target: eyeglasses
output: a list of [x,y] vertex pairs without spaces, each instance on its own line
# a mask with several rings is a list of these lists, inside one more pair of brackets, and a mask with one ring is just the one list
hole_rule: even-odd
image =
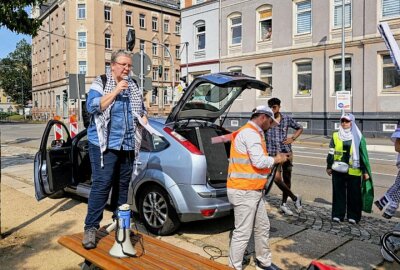
[[123,63],[115,62],[115,63],[124,67],[124,68],[128,68],[131,69],[132,65],[128,63]]
[[352,122],[346,119],[341,119],[341,121],[340,119],[341,123],[347,123]]

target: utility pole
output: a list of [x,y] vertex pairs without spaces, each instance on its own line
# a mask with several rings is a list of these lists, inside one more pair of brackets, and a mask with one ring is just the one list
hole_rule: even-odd
[[[341,73],[341,80],[342,84],[341,91],[345,91],[345,1],[347,0],[342,0],[342,48],[341,55],[342,59],[341,64],[342,64]],[[344,107],[342,110],[342,115],[344,112]]]

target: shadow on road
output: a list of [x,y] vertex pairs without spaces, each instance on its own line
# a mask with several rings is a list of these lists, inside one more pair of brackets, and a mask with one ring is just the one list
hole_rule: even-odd
[[34,155],[32,154],[19,154],[17,155],[1,157],[1,168],[4,169],[8,167],[18,165],[33,164],[34,159]]

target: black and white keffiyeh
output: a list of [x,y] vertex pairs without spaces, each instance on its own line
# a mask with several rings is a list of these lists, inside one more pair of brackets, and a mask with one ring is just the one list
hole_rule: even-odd
[[[138,87],[134,81],[128,78],[128,89],[124,90],[128,96],[131,109],[132,113],[133,122],[134,138],[134,142],[135,160],[138,156],[138,155],[142,139],[142,133],[143,127],[139,123],[134,113],[141,116],[144,112],[143,103],[143,97]],[[103,160],[103,154],[106,150],[108,145],[109,125],[111,116],[111,109],[115,102],[114,100],[102,113],[96,114],[94,115],[94,119],[98,136],[101,153],[101,166],[104,167]],[[104,91],[103,96],[113,91],[117,84],[109,71],[106,75],[107,77],[107,81],[104,87]],[[102,81],[100,76],[98,76],[93,83],[97,83],[103,86]]]

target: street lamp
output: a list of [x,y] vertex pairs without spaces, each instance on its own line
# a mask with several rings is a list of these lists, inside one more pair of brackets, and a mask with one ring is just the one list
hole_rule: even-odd
[[168,47],[163,44],[156,42],[151,42],[162,46],[168,53],[169,54],[172,67],[172,107],[174,107],[175,103],[174,97],[175,83],[175,68],[173,58],[171,53]]

